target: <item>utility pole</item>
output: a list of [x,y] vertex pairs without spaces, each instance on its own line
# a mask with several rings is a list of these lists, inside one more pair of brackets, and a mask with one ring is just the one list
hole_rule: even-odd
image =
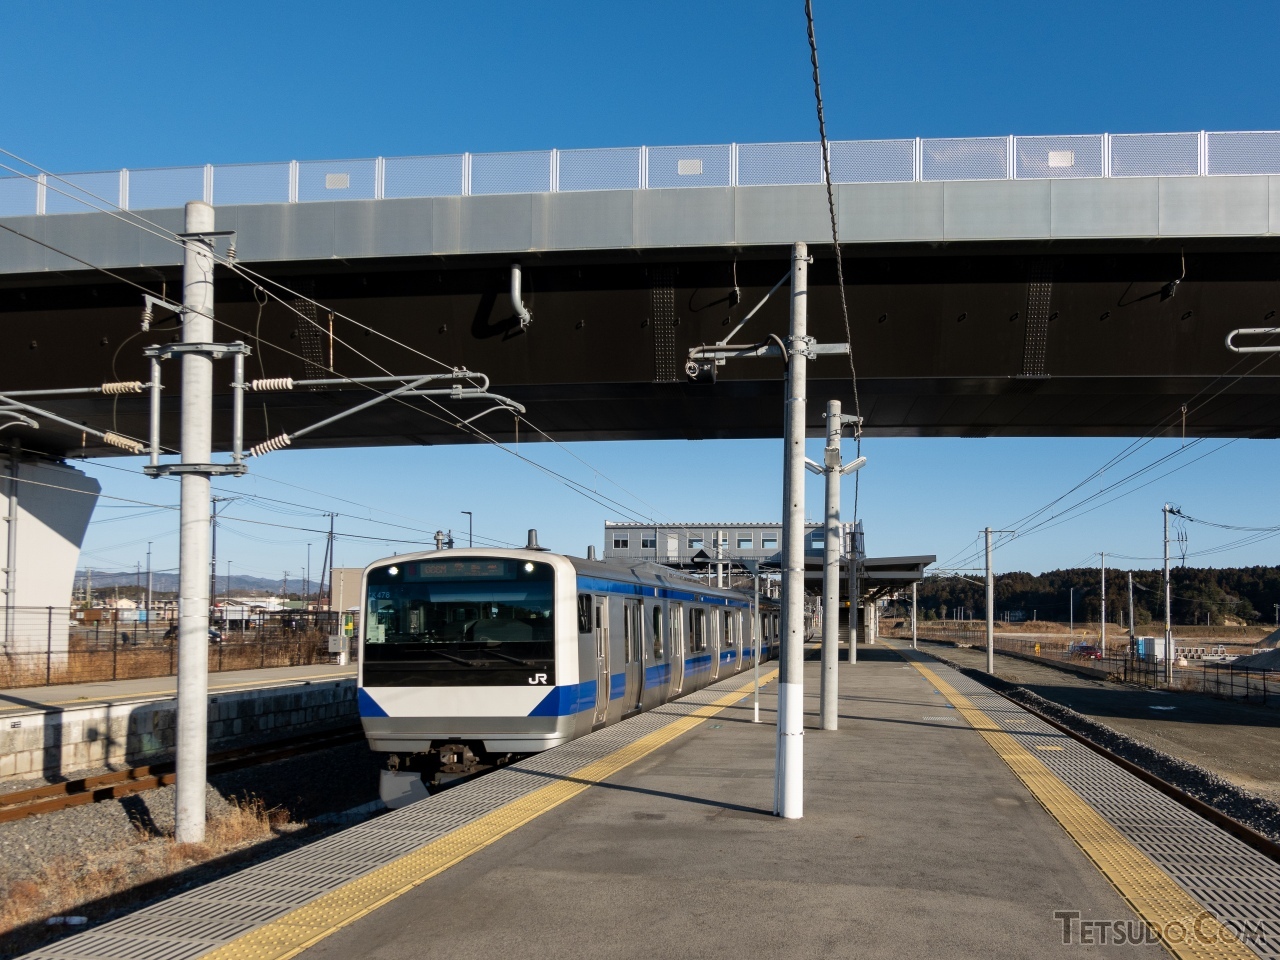
[[[322,565],[322,578],[319,596],[328,598],[326,609],[332,612],[332,589],[333,569],[336,564],[334,553],[335,542],[334,523],[337,513],[328,513],[329,521],[329,530],[324,561]],[[328,593],[324,588],[327,574]]]
[[805,242],[796,242],[793,247],[791,269],[791,325],[787,344],[786,397],[784,424],[782,626],[782,646],[778,692],[778,750],[775,772],[775,813],[790,820],[803,817],[803,789],[804,552],[805,520],[804,457],[808,345],[812,342],[807,334],[808,252]]
[[847,465],[842,465],[841,440],[844,424],[858,422],[858,417],[842,416],[840,400],[829,400],[825,414],[827,435],[822,466],[807,459],[805,465],[808,470],[825,476],[825,531],[823,569],[823,605],[820,704],[821,729],[835,731],[838,727],[838,604],[840,581],[839,567],[842,531],[840,520],[840,481],[843,475],[859,470],[866,458],[860,458]]
[[462,511],[460,512],[468,516],[469,520],[468,532],[469,536],[468,544],[469,548],[474,548],[473,525],[473,511]]
[[1072,586],[1069,590],[1069,634],[1073,636],[1074,630],[1074,589]]
[[309,604],[311,582],[310,578],[311,570],[311,544],[307,543],[307,556],[305,574],[303,602],[304,602],[304,612]]
[[986,625],[987,673],[994,675],[994,578],[992,560],[992,533],[1008,534],[1013,532],[1004,530],[995,531],[988,527],[983,530],[985,537],[985,591]]
[[[182,354],[181,437],[179,615],[177,673],[176,816],[175,840],[179,843],[198,843],[204,840],[207,743],[209,584],[208,572],[211,553],[210,473],[212,420],[212,356],[195,348]],[[186,346],[213,342],[213,267],[211,234],[215,226],[214,207],[199,200],[186,203],[185,216],[182,341]]]
[[1100,558],[1101,574],[1101,612],[1100,635],[1100,651],[1105,658],[1106,653],[1106,580],[1105,551],[1099,554]]
[[985,585],[986,631],[987,673],[994,675],[994,583],[992,567],[992,529],[988,526],[985,530]]
[[1132,571],[1128,571],[1128,593],[1129,607],[1128,611],[1129,621],[1129,631],[1131,639],[1136,636],[1134,599]]
[[1164,503],[1162,510],[1163,514],[1164,532],[1163,578],[1165,607],[1164,642],[1165,676],[1166,682],[1172,682],[1173,664],[1173,648],[1171,618],[1171,588],[1169,546],[1169,515],[1172,509],[1170,504]]

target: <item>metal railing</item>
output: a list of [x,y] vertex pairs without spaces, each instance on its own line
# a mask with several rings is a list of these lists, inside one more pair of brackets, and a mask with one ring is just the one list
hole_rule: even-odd
[[[996,651],[1034,661],[1067,664],[1119,680],[1159,689],[1205,694],[1218,698],[1271,706],[1280,705],[1280,670],[1248,668],[1210,660],[1191,660],[1184,666],[1174,665],[1169,679],[1164,661],[1132,656],[1127,638],[1109,646],[1107,655],[1100,658],[1078,652],[1083,643],[1050,638],[1009,637],[996,633],[993,639]],[[985,649],[985,626],[977,621],[961,623],[920,622],[917,633],[919,639],[969,645]],[[910,639],[909,626],[905,632],[900,628],[885,631],[887,635]]]
[[[15,608],[13,637],[0,645],[0,689],[168,676],[175,674],[177,658],[176,620],[158,619],[149,623],[112,610],[97,610],[98,619],[76,619],[84,611],[55,607]],[[219,638],[209,645],[209,671],[218,671],[304,665],[330,662],[329,636],[340,631],[338,614],[283,612],[222,624]]]
[[[820,144],[805,142],[604,148],[213,165],[76,173],[63,176],[0,176],[0,217],[59,214],[115,206],[128,210],[172,209],[194,199],[224,205],[728,186],[819,184],[822,180]],[[832,177],[838,184],[948,181],[1264,175],[1280,173],[1280,131],[1202,132],[836,141],[831,143]]]

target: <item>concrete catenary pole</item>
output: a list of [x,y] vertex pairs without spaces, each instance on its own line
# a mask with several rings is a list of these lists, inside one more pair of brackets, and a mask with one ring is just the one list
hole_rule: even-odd
[[1101,579],[1101,612],[1100,635],[1100,651],[1104,657],[1106,654],[1106,579],[1105,552],[1101,552],[1100,557]]
[[992,567],[992,529],[988,527],[985,531],[985,556],[986,560],[985,579],[986,634],[987,670],[988,674],[994,674],[994,583]]
[[1169,515],[1171,508],[1167,502],[1163,507],[1164,533],[1164,551],[1163,574],[1164,596],[1164,644],[1165,676],[1166,682],[1172,682],[1173,666],[1173,648],[1171,622],[1171,586],[1169,548]]
[[784,427],[783,556],[782,607],[782,646],[778,692],[778,744],[775,774],[775,812],[789,820],[803,817],[803,668],[805,631],[804,614],[805,459],[807,330],[807,290],[808,256],[806,243],[795,243],[792,256],[791,330],[788,342],[787,387]]
[[918,649],[917,624],[918,583],[912,583],[912,611],[911,618],[912,640],[913,649]]
[[758,569],[753,576],[753,601],[752,612],[753,652],[753,723],[759,723],[759,692],[760,688],[759,671],[761,648],[763,639],[761,629],[759,575]]
[[1131,637],[1136,637],[1135,618],[1135,612],[1132,571],[1128,571],[1128,605],[1129,633]]
[[[176,774],[176,842],[197,843],[204,840],[207,743],[207,716],[210,542],[210,480],[208,474],[183,472],[180,481],[180,544]],[[182,355],[181,460],[184,465],[209,464],[211,457],[212,406],[212,359],[202,353],[186,353]],[[182,339],[184,343],[210,343],[213,339],[213,263],[211,242],[200,237],[185,240],[183,287],[184,319]],[[186,234],[210,233],[216,226],[213,206],[195,200],[185,205]]]
[[146,630],[149,637],[153,623],[152,611],[153,607],[153,585],[152,566],[151,562],[152,558],[152,542],[148,542],[147,557],[146,604]]
[[825,533],[823,571],[823,606],[821,664],[820,713],[821,729],[835,731],[838,727],[838,619],[840,541],[842,534],[840,522],[841,438],[842,426],[840,401],[830,400],[826,408],[827,436],[823,467],[825,478]]
[[850,533],[849,558],[849,610],[848,619],[849,653],[848,661],[851,665],[857,662],[856,646],[858,623],[858,601],[859,593],[858,570],[857,541],[857,525],[855,521]]

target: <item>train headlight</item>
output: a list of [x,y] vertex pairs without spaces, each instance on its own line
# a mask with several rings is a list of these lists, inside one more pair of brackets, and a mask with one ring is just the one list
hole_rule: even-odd
[[396,576],[399,572],[399,568],[393,565],[388,569],[388,573],[392,576]]
[[534,564],[531,562],[526,562],[524,565],[524,571],[527,573],[532,573],[534,570]]

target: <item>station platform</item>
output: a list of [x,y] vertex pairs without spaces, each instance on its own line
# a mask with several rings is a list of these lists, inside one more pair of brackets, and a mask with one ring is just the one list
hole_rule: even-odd
[[806,663],[805,817],[788,821],[772,816],[776,683],[763,686],[760,724],[752,723],[752,678],[739,675],[689,697],[130,915],[46,946],[27,960],[252,960],[450,957],[590,958],[1073,957],[1101,950],[1124,957],[1280,957],[1280,867],[1016,706],[921,653],[883,643],[860,649],[855,668],[842,664],[839,732],[816,730],[818,663]]
[[[107,705],[128,701],[168,699],[176,696],[176,676],[159,677],[5,689],[0,689],[0,717],[37,712],[56,712],[71,707]],[[273,686],[355,678],[355,667],[323,664],[293,667],[277,667],[210,673],[209,688],[211,694],[235,692]]]

